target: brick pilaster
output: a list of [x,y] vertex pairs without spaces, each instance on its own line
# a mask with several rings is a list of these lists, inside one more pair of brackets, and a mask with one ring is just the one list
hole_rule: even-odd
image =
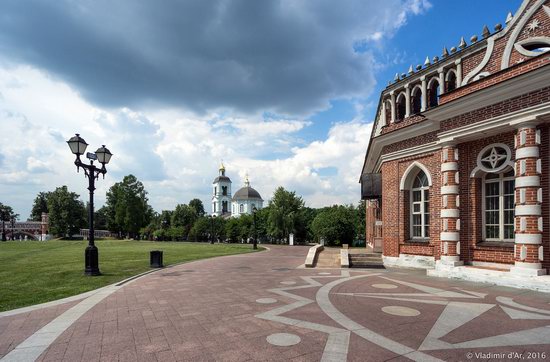
[[460,261],[460,214],[459,209],[460,205],[459,196],[459,182],[458,161],[459,157],[458,150],[455,145],[447,145],[442,148],[441,171],[442,178],[441,187],[441,231],[440,235],[441,247],[441,263],[455,266],[463,264]]
[[511,269],[512,273],[527,275],[541,275],[546,274],[546,270],[542,268],[541,262],[543,257],[542,244],[543,221],[542,216],[542,191],[540,180],[541,169],[540,150],[540,131],[533,126],[527,126],[519,128],[515,136],[515,166],[516,170],[515,183],[515,243],[514,254],[515,266]]

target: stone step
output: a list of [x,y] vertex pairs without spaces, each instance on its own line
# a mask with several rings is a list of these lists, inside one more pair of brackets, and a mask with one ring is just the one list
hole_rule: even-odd
[[350,268],[384,268],[384,267],[383,263],[373,263],[375,262],[364,263],[350,262]]
[[350,260],[363,261],[372,261],[376,262],[378,261],[382,262],[382,258],[380,257],[361,256],[350,256]]

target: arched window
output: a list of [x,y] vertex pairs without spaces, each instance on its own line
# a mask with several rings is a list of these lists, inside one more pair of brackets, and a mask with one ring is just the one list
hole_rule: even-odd
[[391,113],[391,102],[388,100],[386,100],[385,103],[385,114],[386,124],[390,124],[392,122]]
[[497,173],[487,173],[483,179],[483,207],[484,211],[483,216],[484,228],[483,226],[484,239],[488,241],[514,241],[514,220],[515,216],[514,201],[514,195],[515,179],[513,169],[508,168],[505,172]]
[[456,89],[457,85],[457,78],[455,72],[452,70],[451,70],[447,73],[446,80],[446,90],[449,91]]
[[428,103],[430,108],[438,106],[439,103],[440,87],[439,81],[435,78],[433,78],[430,82],[428,88]]
[[424,171],[419,170],[413,182],[410,192],[410,209],[411,231],[411,239],[425,239],[429,238],[430,225],[429,202],[429,181]]
[[406,97],[404,93],[400,93],[397,98],[396,101],[396,120],[399,121],[403,120],[405,118],[406,110]]
[[417,114],[421,112],[421,108],[422,100],[421,101],[422,95],[422,91],[420,87],[416,87],[412,89],[411,97],[411,106],[412,114]]
[[240,204],[239,207],[239,211],[240,213],[244,213],[244,204]]
[[217,193],[217,187],[214,187],[214,195],[218,194]]
[[227,191],[228,187],[226,186],[222,186],[222,194],[223,196],[227,196]]

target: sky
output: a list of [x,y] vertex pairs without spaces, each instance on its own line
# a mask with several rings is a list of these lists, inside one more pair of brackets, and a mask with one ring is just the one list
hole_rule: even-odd
[[130,173],[145,184],[151,206],[157,211],[168,210],[199,197],[210,212],[212,184],[222,160],[237,192],[248,173],[251,184],[268,201],[278,185],[297,192],[309,207],[356,203],[360,200],[359,176],[381,91],[395,75],[442,52],[443,47],[457,46],[462,35],[467,41],[487,24],[491,29],[519,7],[521,0],[347,0],[336,2],[325,0],[184,0],[148,1],[66,0],[3,0],[0,4],[0,202],[12,206],[22,221],[29,216],[34,198],[41,191],[51,191],[64,184],[87,201],[87,183],[82,172],[78,174],[66,141],[77,132],[88,142],[90,152],[105,144],[113,154],[107,175],[96,183],[96,207],[103,205],[108,188]]

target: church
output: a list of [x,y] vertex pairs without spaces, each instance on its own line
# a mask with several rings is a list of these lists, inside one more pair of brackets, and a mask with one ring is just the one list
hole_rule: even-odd
[[367,205],[366,216],[367,244],[382,253],[385,265],[427,268],[429,275],[480,280],[497,279],[538,281],[547,280],[550,263],[550,0],[524,0],[515,15],[508,14],[504,25],[498,24],[491,30],[485,25],[480,36],[474,35],[467,42],[463,37],[457,46],[444,47],[441,55],[433,57],[395,77],[382,92],[360,179],[363,199]]
[[244,185],[232,196],[231,187],[232,181],[225,173],[226,169],[222,162],[219,170],[219,175],[213,180],[212,207],[212,215],[226,217],[238,217],[244,214],[252,214],[255,209],[258,210],[263,208],[263,200],[259,192],[250,186],[250,182],[247,174]]

